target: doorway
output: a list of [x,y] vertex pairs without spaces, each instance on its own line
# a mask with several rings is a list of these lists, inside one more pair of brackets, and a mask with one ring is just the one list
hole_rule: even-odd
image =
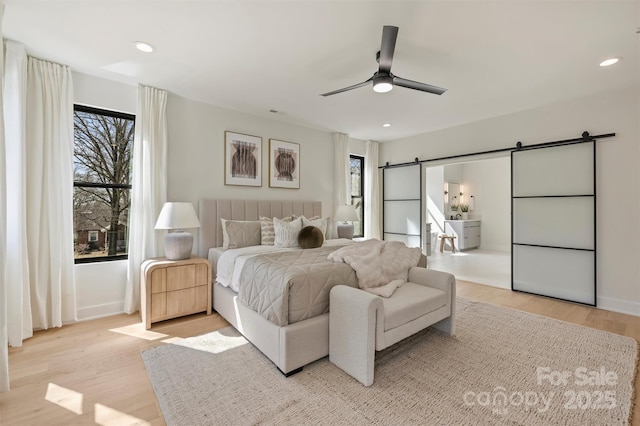
[[[511,164],[509,155],[462,162],[433,165],[425,165],[424,176],[425,223],[430,223],[430,232],[423,232],[426,250],[428,268],[453,273],[457,279],[508,289],[511,287]],[[441,253],[439,235],[456,235],[454,253],[448,240]],[[452,225],[461,226],[465,223],[468,227],[455,233]],[[470,226],[479,226],[478,240],[474,240],[475,233]],[[468,222],[463,221],[463,214],[467,218]],[[473,232],[468,234],[465,241],[465,232]],[[463,251],[458,249],[462,245]]]

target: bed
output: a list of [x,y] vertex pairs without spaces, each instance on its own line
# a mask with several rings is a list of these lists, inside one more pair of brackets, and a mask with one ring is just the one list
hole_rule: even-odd
[[[310,315],[290,324],[289,319],[280,319],[279,325],[267,319],[263,315],[239,300],[238,293],[214,281],[213,286],[213,308],[271,360],[286,376],[301,370],[303,366],[328,355],[329,351],[329,314]],[[199,205],[199,217],[201,225],[199,232],[199,255],[206,258],[211,258],[210,254],[211,248],[223,247],[221,219],[240,221],[258,221],[260,217],[271,217],[282,218],[289,215],[304,216],[308,218],[322,215],[322,206],[320,202],[310,201],[266,201],[244,200],[201,199]],[[212,260],[214,270],[212,276],[215,277],[215,264],[220,253],[219,250]],[[313,250],[300,250],[312,257]],[[345,274],[345,282],[349,279]]]

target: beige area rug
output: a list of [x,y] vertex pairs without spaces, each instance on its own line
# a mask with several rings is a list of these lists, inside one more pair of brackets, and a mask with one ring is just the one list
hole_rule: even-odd
[[457,336],[450,337],[434,330],[428,329],[376,355],[375,384],[367,389],[324,358],[305,367],[300,373],[286,379],[269,360],[230,327],[204,335],[157,347],[143,352],[143,359],[166,421],[168,425],[301,425],[305,424],[348,425],[490,425],[499,424],[522,425],[608,425],[629,424],[639,344],[634,339],[467,299],[458,298]]

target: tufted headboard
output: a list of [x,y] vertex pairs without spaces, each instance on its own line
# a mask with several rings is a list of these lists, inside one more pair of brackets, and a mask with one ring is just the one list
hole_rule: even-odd
[[305,201],[285,200],[281,201],[259,200],[239,200],[202,198],[199,203],[199,222],[200,220],[198,254],[207,259],[209,248],[222,246],[222,237],[221,218],[232,220],[259,220],[260,216],[281,218],[292,214],[310,217],[322,215],[322,203],[318,201]]

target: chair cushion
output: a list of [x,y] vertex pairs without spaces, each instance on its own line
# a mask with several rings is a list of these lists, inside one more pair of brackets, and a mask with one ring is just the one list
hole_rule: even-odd
[[394,292],[392,296],[388,298],[383,298],[385,324],[384,329],[386,331],[407,323],[421,316],[434,311],[446,305],[447,301],[447,297],[446,293],[440,290],[411,282],[406,282]]

